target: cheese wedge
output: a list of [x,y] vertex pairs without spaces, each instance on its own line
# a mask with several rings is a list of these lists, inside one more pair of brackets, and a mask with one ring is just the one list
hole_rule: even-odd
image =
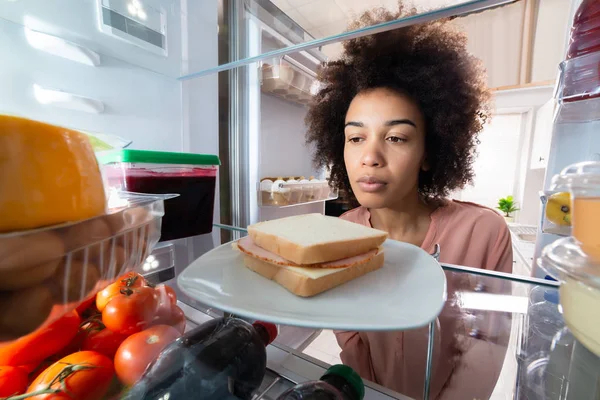
[[0,115],[0,232],[8,232],[29,229],[90,218],[105,213],[106,199],[100,170],[88,138],[84,134],[64,128],[13,116]]

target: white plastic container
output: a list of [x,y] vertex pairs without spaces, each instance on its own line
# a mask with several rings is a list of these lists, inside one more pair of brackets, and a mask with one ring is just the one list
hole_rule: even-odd
[[538,260],[538,265],[561,282],[559,293],[560,303],[562,307],[565,321],[572,333],[582,344],[596,355],[600,357],[600,264],[582,250],[578,241],[572,237],[566,237],[558,240],[544,248],[542,255]]

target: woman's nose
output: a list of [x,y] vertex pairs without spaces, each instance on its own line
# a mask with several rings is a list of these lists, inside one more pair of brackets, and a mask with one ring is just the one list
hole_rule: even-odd
[[368,143],[362,148],[364,149],[361,160],[361,164],[364,166],[373,167],[379,167],[383,165],[383,156],[379,147],[377,143],[372,143],[374,142]]

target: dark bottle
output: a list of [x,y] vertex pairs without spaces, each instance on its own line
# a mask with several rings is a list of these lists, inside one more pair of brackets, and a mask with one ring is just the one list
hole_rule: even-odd
[[277,327],[271,323],[258,322],[251,324],[237,318],[221,318],[209,321],[185,334],[166,347],[148,368],[141,380],[125,394],[124,399],[168,399],[172,400],[185,399],[251,399],[253,392],[261,385],[266,369],[266,352],[265,347],[273,341],[277,335]]
[[277,400],[363,400],[365,391],[363,382],[359,375],[348,366],[339,364],[329,368],[319,381],[315,381],[307,382],[297,385],[280,395]]

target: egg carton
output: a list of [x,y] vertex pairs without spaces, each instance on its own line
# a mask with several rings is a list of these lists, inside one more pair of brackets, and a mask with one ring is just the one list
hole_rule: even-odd
[[[28,334],[69,311],[126,272],[142,265],[160,238],[161,219],[164,214],[164,200],[173,196],[163,196],[121,192],[111,198],[114,204],[107,214],[86,220],[44,228],[0,235],[0,342],[13,340]],[[55,312],[58,308],[62,314]]]

